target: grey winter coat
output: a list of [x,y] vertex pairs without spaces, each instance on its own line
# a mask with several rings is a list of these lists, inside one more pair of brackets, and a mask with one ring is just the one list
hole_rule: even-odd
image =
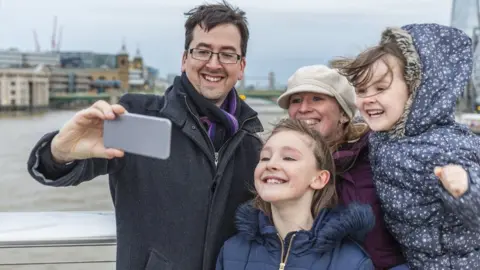
[[[396,41],[406,58],[405,79],[412,92],[402,117],[391,131],[374,133],[370,139],[372,168],[374,172],[374,180],[385,214],[385,220],[396,239],[401,243],[405,255],[412,269],[480,269],[480,160],[478,152],[480,144],[480,140],[465,127],[455,122],[454,113],[457,99],[463,93],[472,72],[472,46],[470,38],[457,29],[434,24],[406,25],[400,29],[387,29],[382,36],[382,42]],[[469,174],[469,189],[461,198],[456,199],[447,192],[434,174],[434,167],[449,164],[461,165]]]

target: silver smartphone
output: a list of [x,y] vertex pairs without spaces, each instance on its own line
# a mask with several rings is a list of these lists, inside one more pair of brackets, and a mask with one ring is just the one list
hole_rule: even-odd
[[172,125],[170,119],[142,115],[130,113],[126,113],[118,116],[113,120],[105,120],[104,125],[103,133],[104,145],[107,148],[113,148],[134,154],[161,159],[166,159],[170,156],[171,140],[171,131]]

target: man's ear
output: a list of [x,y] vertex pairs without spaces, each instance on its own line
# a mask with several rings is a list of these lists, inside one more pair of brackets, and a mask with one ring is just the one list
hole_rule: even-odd
[[186,68],[185,64],[186,66],[186,63],[188,54],[187,51],[184,51],[183,55],[182,56],[181,72],[183,72],[181,73],[185,72]]
[[237,75],[237,80],[242,80],[244,77],[244,73],[246,65],[246,60],[243,56],[240,60],[240,62],[241,72],[240,70],[238,77]]

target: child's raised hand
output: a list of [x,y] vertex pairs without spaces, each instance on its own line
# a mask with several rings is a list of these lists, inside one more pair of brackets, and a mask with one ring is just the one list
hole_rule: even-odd
[[453,196],[458,199],[460,197],[467,191],[469,186],[468,181],[468,175],[466,171],[460,166],[456,165],[447,165],[443,167],[436,167],[434,170],[435,175],[439,178],[443,185],[446,190]]

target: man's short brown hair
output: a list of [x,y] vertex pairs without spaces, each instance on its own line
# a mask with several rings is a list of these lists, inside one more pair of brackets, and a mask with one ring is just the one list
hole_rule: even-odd
[[226,24],[233,24],[238,28],[241,38],[241,51],[242,57],[245,57],[247,52],[247,45],[249,37],[249,30],[245,12],[237,7],[233,7],[224,0],[220,3],[214,4],[206,4],[198,6],[185,13],[188,18],[185,23],[185,42],[184,49],[187,51],[193,39],[193,30],[198,25],[207,32],[219,25]]

